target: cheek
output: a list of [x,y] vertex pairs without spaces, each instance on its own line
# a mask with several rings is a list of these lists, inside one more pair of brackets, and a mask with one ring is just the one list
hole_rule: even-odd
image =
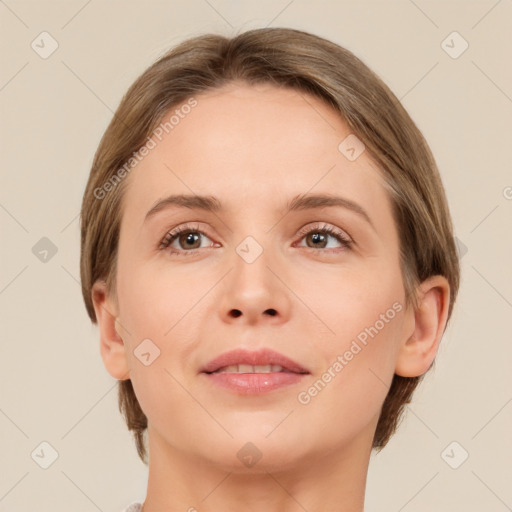
[[395,318],[397,308],[393,309],[393,303],[400,303],[403,307],[404,295],[400,271],[398,265],[388,265],[375,261],[370,264],[366,261],[344,268],[325,267],[313,272],[307,273],[315,278],[304,279],[297,276],[291,287],[297,295],[308,308],[307,319],[310,325],[307,330],[311,332],[314,326],[318,328],[323,338],[338,350],[343,348],[346,343],[378,322],[378,329],[382,330],[384,320],[387,332],[398,324]]
[[173,336],[175,329],[184,323],[190,329],[193,324],[186,321],[188,315],[195,315],[193,310],[207,289],[203,290],[200,280],[196,280],[191,272],[177,271],[173,272],[163,269],[154,269],[150,265],[142,265],[128,269],[123,275],[119,274],[118,286],[120,313],[127,325],[139,336],[162,339]]
[[197,302],[205,292],[197,281],[190,282],[190,274],[173,273],[172,280],[168,276],[163,280],[164,272],[147,271],[142,264],[140,267],[124,274],[118,281],[119,302],[121,321],[129,332],[127,339],[130,374],[135,393],[142,409],[151,422],[165,430],[169,425],[171,411],[186,410],[190,405],[190,397],[182,386],[188,387],[186,380],[187,365],[200,337],[200,322],[193,319],[201,313],[201,305]]
[[334,342],[321,343],[323,365],[318,366],[314,374],[309,381],[298,393],[297,398],[298,407],[303,418],[317,418],[322,424],[323,439],[327,446],[333,442],[347,443],[367,427],[370,433],[375,426],[394,374],[394,363],[398,338],[401,328],[404,310],[400,301],[388,302],[380,300],[373,303],[369,301],[356,305],[352,308],[353,318],[347,313],[340,317],[339,332],[344,331],[343,335],[337,336]]
[[[313,292],[303,288],[303,293],[308,295],[308,303],[321,319],[324,330],[315,337],[316,343],[310,348],[318,353],[314,385],[308,389],[303,389],[304,394],[297,401],[303,405],[313,404],[312,410],[326,408],[344,413],[361,415],[368,420],[376,414],[386,395],[394,373],[396,353],[402,332],[405,307],[401,276],[398,268],[390,268],[385,272],[379,267],[340,272],[328,279],[319,279],[315,282],[321,286]],[[305,331],[313,334],[311,328]]]
[[156,271],[148,265],[141,265],[137,268],[126,269],[124,274],[119,273],[118,288],[121,322],[128,332],[125,340],[131,377],[136,392],[141,393],[140,402],[142,407],[154,405],[158,406],[158,401],[166,394],[165,400],[179,400],[180,393],[169,392],[180,386],[171,376],[184,383],[184,375],[187,371],[186,362],[190,361],[201,335],[200,331],[202,323],[198,318],[203,315],[201,297],[209,290],[206,282],[203,289],[202,281],[191,280],[189,272],[172,272]]

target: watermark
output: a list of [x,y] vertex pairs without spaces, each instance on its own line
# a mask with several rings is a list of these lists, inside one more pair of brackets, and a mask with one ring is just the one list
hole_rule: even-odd
[[247,442],[237,453],[237,457],[243,464],[249,468],[253,467],[262,457],[261,451],[251,442]]
[[512,200],[512,186],[508,186],[503,189],[503,196],[508,200]]
[[58,252],[58,248],[51,240],[46,237],[42,237],[32,248],[32,252],[42,263],[46,263],[52,259],[54,255]]
[[468,248],[459,238],[455,236],[454,239],[459,259],[462,259],[467,252],[468,252]]
[[150,339],[146,337],[134,350],[134,354],[144,366],[149,366],[160,356],[161,352],[158,346]]
[[458,31],[452,31],[441,43],[441,47],[452,59],[456,59],[460,57],[467,49],[469,46],[469,44]]
[[452,441],[441,453],[441,458],[453,469],[457,469],[466,461],[469,456],[469,454],[461,444],[456,441]]
[[337,356],[335,361],[331,364],[318,380],[306,390],[299,393],[297,397],[298,401],[303,405],[309,404],[314,397],[318,395],[344,368],[349,362],[367,346],[369,338],[373,339],[403,308],[402,304],[395,302],[385,313],[381,313],[373,325],[362,330],[351,343],[350,348],[341,355]]
[[356,160],[365,150],[365,146],[363,142],[354,134],[350,134],[339,144],[338,149],[348,160],[352,162]]
[[31,453],[31,457],[42,469],[46,469],[52,465],[58,458],[59,454],[55,448],[51,444],[46,441],[42,441]]
[[58,42],[54,39],[52,35],[46,31],[42,31],[31,43],[31,48],[43,59],[47,59],[57,50],[59,46]]
[[125,164],[100,187],[95,188],[93,193],[96,199],[101,200],[123,180],[139,162],[143,160],[157,145],[155,138],[160,142],[165,134],[167,134],[177,126],[190,112],[193,107],[197,106],[198,102],[195,98],[191,97],[186,104],[182,105],[179,109],[175,109],[166,122],[162,122],[153,132],[151,137],[147,137],[146,143],[137,151],[132,154]]
[[250,264],[254,262],[263,252],[263,247],[251,236],[247,236],[236,248],[237,254],[245,261]]

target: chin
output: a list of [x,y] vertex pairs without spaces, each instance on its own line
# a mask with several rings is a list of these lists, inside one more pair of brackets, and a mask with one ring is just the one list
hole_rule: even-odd
[[[290,430],[283,429],[280,436],[277,429],[268,436],[271,429],[264,429],[265,435],[261,434],[260,429],[253,426],[246,429],[229,430],[234,439],[226,437],[225,442],[218,439],[217,449],[206,454],[211,461],[227,471],[238,473],[264,473],[296,468],[298,461],[311,455],[315,448],[306,445],[304,435],[291,435]],[[215,442],[210,436],[209,443]]]

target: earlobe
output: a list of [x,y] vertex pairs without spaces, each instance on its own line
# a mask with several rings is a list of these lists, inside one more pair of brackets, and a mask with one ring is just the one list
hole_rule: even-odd
[[115,303],[109,296],[105,281],[96,281],[93,286],[91,291],[91,295],[98,324],[100,337],[100,353],[105,366],[110,375],[119,380],[124,380],[129,379],[129,367],[128,367],[124,341],[119,333],[117,308]]
[[438,275],[428,278],[419,286],[418,295],[418,308],[410,313],[414,317],[413,321],[414,327],[413,332],[405,336],[397,354],[395,373],[400,376],[407,377],[413,377],[422,375],[428,371],[434,361],[447,321],[450,298],[450,287],[446,278]]

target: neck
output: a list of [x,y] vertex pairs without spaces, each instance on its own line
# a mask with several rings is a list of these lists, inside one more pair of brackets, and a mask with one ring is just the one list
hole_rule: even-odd
[[316,511],[363,512],[366,479],[374,431],[370,430],[340,449],[290,462],[289,466],[275,465],[276,469],[268,464],[264,466],[261,461],[248,471],[234,466],[222,466],[202,457],[182,451],[176,446],[170,446],[155,430],[148,426],[149,451],[149,474],[147,495],[142,512],[184,511],[189,512],[233,512],[241,510],[248,512],[293,512]]

